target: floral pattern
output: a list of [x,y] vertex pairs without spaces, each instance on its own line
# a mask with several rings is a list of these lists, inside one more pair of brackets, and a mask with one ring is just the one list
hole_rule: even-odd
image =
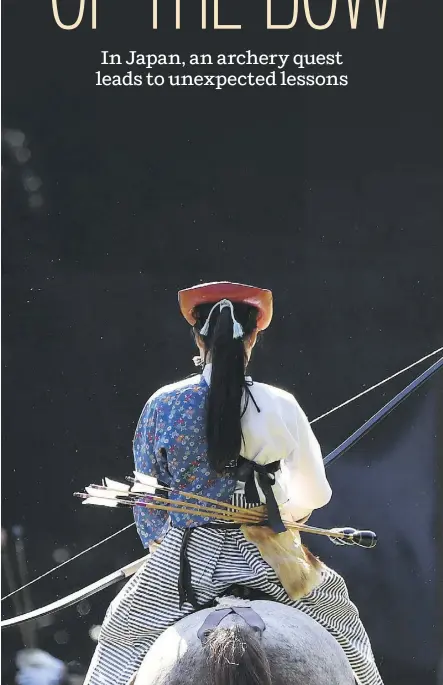
[[[138,423],[133,444],[135,468],[138,472],[155,477],[164,484],[173,488],[195,493],[220,501],[229,502],[235,489],[236,481],[228,476],[218,476],[210,466],[207,457],[207,448],[205,430],[205,406],[209,387],[202,375],[159,391],[146,403]],[[171,524],[177,527],[193,527],[210,521],[209,517],[197,517],[184,513],[169,513],[165,511],[136,507],[134,511],[136,526],[144,547],[148,547],[154,540],[162,538]],[[192,503],[177,492],[171,492],[168,499]],[[205,502],[193,500],[194,504],[205,506]]]

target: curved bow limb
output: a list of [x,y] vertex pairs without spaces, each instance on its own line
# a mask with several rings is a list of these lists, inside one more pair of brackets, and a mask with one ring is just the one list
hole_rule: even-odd
[[[70,606],[102,590],[119,581],[129,577],[139,569],[146,557],[136,561],[82,589],[46,606],[28,613],[0,622],[0,628],[5,628],[20,624],[26,621],[33,620]],[[441,358],[431,366],[399,393],[366,422],[346,440],[324,458],[324,466],[328,466],[348,450],[370,430],[427,380],[438,370],[443,367],[443,358]],[[431,356],[441,351],[441,348],[417,362],[418,363]],[[362,546],[372,546],[366,544]]]
[[349,437],[323,459],[325,467],[329,466],[332,462],[339,458],[367,434],[372,428],[386,417],[404,401],[408,397],[428,380],[432,375],[443,367],[443,356],[433,364],[388,402]]
[[133,575],[142,565],[148,557],[146,556],[133,562],[89,585],[67,596],[40,608],[13,618],[1,621],[0,624],[1,629],[15,626],[48,615],[75,604],[122,580],[126,579]]

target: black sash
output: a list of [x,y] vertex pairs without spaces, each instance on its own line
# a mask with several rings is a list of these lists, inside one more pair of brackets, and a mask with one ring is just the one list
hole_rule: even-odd
[[[188,602],[197,610],[201,608],[197,600],[192,584],[191,566],[187,554],[187,550],[190,537],[195,528],[185,528],[181,544],[180,553],[180,563],[178,583],[179,605],[181,610],[184,603]],[[228,523],[217,523],[212,523],[206,524],[197,527],[220,529],[239,529],[242,524]]]
[[261,504],[260,499],[255,480],[255,473],[257,473],[259,484],[265,496],[268,514],[268,524],[275,533],[281,533],[286,531],[272,488],[276,481],[275,474],[280,468],[280,460],[263,466],[239,456],[237,463],[236,479],[245,483],[245,498],[247,503],[254,504]]
[[192,532],[193,528],[185,528],[180,551],[180,566],[178,582],[179,604],[180,610],[185,602],[190,602],[194,609],[198,610],[200,608],[193,589],[191,579],[191,569],[188,557],[187,556],[187,548],[190,536]]

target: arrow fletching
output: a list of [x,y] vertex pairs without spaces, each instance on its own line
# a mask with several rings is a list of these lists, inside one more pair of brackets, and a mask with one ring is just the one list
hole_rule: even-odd
[[[82,504],[89,505],[102,506],[114,508],[121,506],[121,504],[118,500],[106,499],[95,497],[85,496],[87,497],[82,498],[83,500]],[[78,496],[82,493],[76,494]]]
[[104,485],[110,489],[115,491],[124,492],[128,493],[130,490],[130,486],[126,484],[118,482],[108,478],[104,478]]

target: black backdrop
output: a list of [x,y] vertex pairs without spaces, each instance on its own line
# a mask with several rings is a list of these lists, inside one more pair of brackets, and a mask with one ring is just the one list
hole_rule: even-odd
[[[280,385],[294,392],[311,418],[441,345],[441,204],[440,10],[432,0],[389,1],[385,30],[376,30],[373,9],[365,10],[357,32],[347,29],[344,13],[328,31],[316,32],[302,24],[292,31],[263,32],[263,13],[251,22],[252,3],[239,3],[237,16],[248,28],[241,32],[196,31],[189,13],[181,31],[149,29],[149,11],[134,0],[111,2],[100,12],[99,30],[60,31],[53,22],[50,3],[4,1],[3,90],[4,165],[3,238],[3,526],[24,525],[31,577],[51,567],[54,548],[67,547],[72,555],[128,522],[128,516],[82,508],[70,494],[106,474],[118,478],[131,470],[131,438],[143,402],[155,388],[191,372],[193,351],[187,328],[177,312],[176,291],[201,280],[233,279],[274,289],[276,316],[255,357],[253,371],[260,380]],[[151,52],[342,52],[350,82],[348,88],[192,90],[95,88],[95,76],[102,50]],[[363,494],[376,504],[373,512],[362,510],[362,525],[375,528],[376,511],[402,510],[404,494],[396,491],[399,464],[387,458],[384,473],[368,481],[364,451],[359,459],[333,467],[337,506],[317,515],[326,525],[339,525],[355,492],[355,517]],[[382,630],[383,602],[378,597],[381,577],[389,579],[396,571],[393,560],[383,550],[357,562],[369,595],[355,591],[380,657],[385,655],[387,684],[398,685],[410,670],[395,631]],[[142,552],[134,533],[129,532],[33,587],[32,598],[37,605],[98,578]],[[39,631],[40,645],[65,658],[87,661],[92,645],[87,629],[99,621],[113,590],[92,601],[90,612],[82,619],[74,607]],[[410,373],[316,425],[316,431],[327,452],[414,375]],[[433,683],[435,647],[430,647],[411,675],[411,683]],[[339,552],[333,562],[346,573],[357,553]],[[19,644],[19,636],[11,633],[3,643],[8,657]],[[18,156],[19,131],[25,135],[25,154]],[[413,607],[426,623],[426,602]],[[77,10],[77,3],[65,0],[65,12]],[[405,586],[401,601],[408,604],[411,587]],[[405,472],[415,468],[412,453]],[[328,3],[318,0],[326,16]]]

